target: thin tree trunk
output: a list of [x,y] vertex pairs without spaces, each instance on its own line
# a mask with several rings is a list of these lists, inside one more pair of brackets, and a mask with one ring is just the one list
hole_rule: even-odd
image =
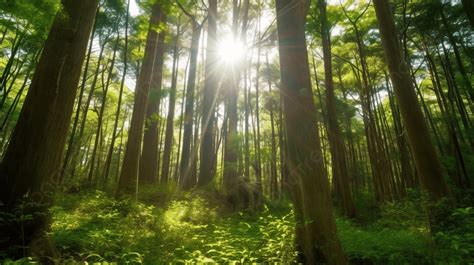
[[162,184],[166,184],[168,182],[169,178],[171,155],[173,144],[174,122],[176,99],[177,82],[179,59],[179,48],[180,28],[181,26],[178,21],[178,25],[177,32],[174,46],[173,55],[173,62],[172,81],[170,90],[168,110],[167,120],[166,122],[165,139],[163,157],[163,162],[160,181]]
[[270,108],[270,114],[271,136],[270,134],[271,140],[271,150],[270,173],[270,183],[271,190],[270,194],[273,199],[277,198],[279,193],[278,191],[277,168],[277,157],[275,133],[274,116],[274,110],[277,105],[273,100],[272,88],[272,84],[271,71],[268,58],[268,51],[266,57],[266,63],[268,82],[269,92],[271,101]]
[[183,87],[181,99],[180,113],[179,120],[178,146],[177,150],[175,166],[173,176],[177,184],[180,184],[181,182],[179,174],[180,174],[179,169],[180,171],[180,160],[182,144],[182,140],[184,121],[184,115],[185,97],[186,91],[187,75],[189,68],[190,57],[189,56],[186,64],[184,77],[183,82]]
[[[101,63],[103,58],[103,54],[105,50],[105,46],[108,41],[107,39],[103,41],[101,46],[99,55],[96,68],[87,100],[84,108],[78,137],[76,141],[77,141],[75,148],[72,152],[77,152],[72,154],[73,155],[71,163],[73,167],[70,178],[74,178],[76,170],[77,159],[79,155],[78,153],[81,145],[85,127],[86,125],[87,117],[94,93],[96,86],[99,74]],[[67,164],[63,166],[67,169]],[[86,79],[83,79],[84,84],[86,81]],[[83,74],[86,75],[86,73]]]
[[98,121],[94,146],[92,153],[90,169],[88,175],[88,182],[91,183],[94,175],[95,163],[98,145],[99,145],[99,140],[101,136],[101,132],[103,129],[103,119],[107,98],[108,91],[114,68],[119,41],[119,34],[117,28],[117,37],[115,43],[109,71],[106,83],[102,91],[102,97],[100,110],[98,116]]
[[[121,104],[122,104],[125,81],[127,73],[128,65],[128,34],[129,20],[130,0],[127,1],[127,6],[125,22],[125,35],[123,53],[124,58],[123,63],[124,66],[122,76],[120,87],[116,113],[115,114],[114,126],[113,128],[112,137],[107,156],[105,163],[105,168],[103,178],[105,186],[108,182],[108,180],[113,153],[117,136],[117,132],[121,109],[122,108]],[[126,114],[123,119],[126,120]],[[123,133],[123,127],[122,130]]]
[[190,64],[187,83],[184,119],[184,124],[183,139],[181,161],[180,165],[181,183],[181,187],[184,189],[190,189],[194,183],[191,177],[191,163],[194,159],[191,159],[191,144],[193,136],[194,105],[195,85],[196,81],[197,59],[202,26],[193,20],[192,23],[192,32],[190,54]]

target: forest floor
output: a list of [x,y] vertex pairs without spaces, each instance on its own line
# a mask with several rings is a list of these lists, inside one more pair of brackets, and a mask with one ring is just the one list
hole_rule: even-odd
[[[116,200],[105,192],[97,191],[86,191],[56,195],[56,205],[50,209],[53,216],[52,233],[53,239],[61,254],[61,263],[76,262],[110,262],[139,264],[174,263],[215,263],[233,262],[242,263],[268,263],[272,262],[289,263],[294,262],[296,253],[293,247],[295,222],[290,202],[266,203],[262,210],[255,212],[231,212],[218,195],[197,191],[186,193],[175,192],[169,188],[156,187],[143,190],[137,200]],[[422,213],[416,200],[407,200],[378,207],[364,196],[358,196],[365,199],[359,200],[359,218],[353,221],[337,216],[338,233],[347,256],[352,264],[465,264],[474,257],[474,212],[471,208],[459,209],[452,215],[456,224],[449,232],[440,232],[431,237]]]

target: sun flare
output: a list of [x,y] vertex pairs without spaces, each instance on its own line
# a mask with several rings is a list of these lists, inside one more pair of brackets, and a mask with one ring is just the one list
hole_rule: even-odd
[[246,49],[242,42],[233,40],[232,37],[224,38],[224,39],[218,43],[218,52],[219,60],[229,64],[233,64],[239,61],[245,55]]

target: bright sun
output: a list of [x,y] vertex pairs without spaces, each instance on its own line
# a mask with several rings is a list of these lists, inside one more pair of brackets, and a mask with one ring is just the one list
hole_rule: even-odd
[[226,63],[231,64],[238,62],[245,54],[246,49],[244,45],[239,41],[235,41],[230,37],[231,38],[226,38],[220,41],[218,45],[218,55],[220,60]]

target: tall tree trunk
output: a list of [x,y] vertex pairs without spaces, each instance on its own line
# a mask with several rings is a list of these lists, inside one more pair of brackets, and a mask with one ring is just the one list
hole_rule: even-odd
[[[167,32],[164,30],[159,33],[154,64],[153,69],[153,73],[151,83],[150,93],[148,97],[148,102],[146,114],[146,120],[143,141],[142,153],[141,155],[139,169],[139,183],[143,184],[157,182],[157,176],[159,168],[158,160],[159,162],[158,141],[159,137],[158,124],[160,109],[161,96],[163,73],[165,46],[165,37]],[[163,9],[162,11],[160,21],[160,23],[166,23],[166,15]]]
[[329,189],[328,181],[322,160],[321,144],[316,125],[316,110],[313,100],[305,35],[305,20],[309,2],[301,0],[276,0],[278,34],[281,71],[281,84],[284,106],[287,136],[288,158],[290,174],[290,183],[295,205],[295,212],[298,222],[296,233],[298,249],[304,252],[304,263],[313,264],[320,262],[325,262],[329,264],[348,264],[337,236],[334,214]]
[[[95,91],[98,78],[101,64],[103,56],[105,50],[105,46],[108,41],[107,39],[103,41],[101,46],[98,59],[96,68],[89,92],[87,100],[86,100],[79,131],[77,142],[73,150],[71,150],[77,154],[72,154],[73,156],[71,163],[73,167],[71,174],[71,178],[73,178],[75,174],[77,168],[76,164],[79,156],[80,156],[79,151],[81,145],[84,132],[86,125],[89,108]],[[84,75],[83,83],[85,83],[87,79],[86,79]],[[67,164],[63,166],[67,168]]]
[[180,174],[179,169],[180,171],[180,163],[182,144],[182,140],[184,121],[184,110],[186,91],[187,75],[189,68],[190,58],[188,55],[188,59],[185,67],[185,71],[183,81],[183,88],[181,97],[180,112],[179,120],[178,139],[177,153],[175,159],[176,159],[173,177],[176,181],[177,185],[181,183]]
[[195,87],[196,80],[197,60],[199,49],[199,44],[202,26],[193,20],[192,23],[192,32],[190,54],[190,64],[188,76],[185,102],[184,123],[183,137],[182,152],[180,166],[180,175],[182,189],[190,189],[194,183],[191,183],[191,161],[192,163],[191,154],[191,144],[193,136],[194,103]]
[[[249,96],[248,73],[248,63],[246,60],[243,65],[244,65],[244,106],[245,110],[244,116],[245,114],[244,121],[244,158],[245,156],[244,163],[244,181],[248,182],[250,175],[250,142],[249,129],[250,101]],[[246,34],[248,26],[248,12],[250,4],[249,0],[244,0],[244,9],[242,21],[241,38],[244,43],[246,42]]]
[[[117,51],[119,42],[119,34],[117,28],[117,35],[115,43],[112,57],[111,61],[108,75],[107,80],[102,90],[102,95],[101,106],[98,115],[98,121],[94,146],[92,153],[90,169],[88,175],[88,182],[91,183],[94,176],[94,174],[97,151],[99,144],[99,140],[102,135],[101,131],[104,129],[102,124],[107,100],[107,96],[115,64],[116,56]],[[95,181],[97,184],[97,179]],[[99,165],[96,166],[99,167]]]
[[266,63],[269,92],[271,100],[270,109],[270,116],[271,136],[270,134],[271,140],[271,151],[270,172],[270,176],[271,198],[276,199],[279,193],[278,191],[277,168],[277,158],[276,141],[276,137],[274,121],[275,120],[274,115],[274,111],[277,105],[273,100],[272,87],[272,82],[271,71],[269,62],[268,57],[268,51],[266,57]]
[[338,184],[340,196],[341,196],[344,213],[347,217],[354,217],[356,213],[355,206],[352,197],[350,186],[350,181],[344,147],[344,143],[337,118],[336,103],[332,73],[331,40],[330,40],[329,27],[326,12],[326,5],[325,0],[318,0],[318,5],[320,14],[321,30],[323,53],[324,59],[326,103],[328,130],[328,136],[331,152],[333,175],[333,177]]
[[[51,200],[49,193],[53,190],[60,171],[61,159],[72,114],[77,87],[94,18],[98,4],[98,0],[86,0],[82,1],[62,0],[63,7],[56,16],[47,39],[44,45],[44,49],[34,75],[19,118],[3,160],[0,166],[0,200],[2,204],[2,212],[13,212],[24,201],[34,200],[36,206],[23,214],[31,214],[31,219],[22,229],[22,233],[18,231],[15,224],[9,224],[1,228],[2,234],[0,242],[0,248],[6,250],[8,246],[21,245],[28,248],[30,255],[37,255],[54,256],[54,252],[50,242],[44,234],[48,229],[50,218],[48,212]],[[21,257],[24,253],[11,253],[10,257]]]
[[172,80],[169,97],[168,112],[166,124],[165,137],[164,149],[163,156],[163,162],[160,180],[161,183],[166,184],[169,179],[170,165],[170,161],[173,144],[174,128],[174,122],[176,99],[177,82],[179,59],[179,46],[180,30],[180,26],[178,23],[177,31],[173,52],[173,63]]
[[162,12],[162,8],[158,2],[152,6],[152,11],[143,61],[137,83],[135,93],[135,97],[132,116],[124,158],[123,166],[118,185],[117,195],[123,194],[136,195],[140,153],[144,125],[149,93],[151,84],[153,68],[157,46],[158,33],[155,30],[159,23]]
[[406,129],[409,143],[412,150],[415,163],[422,185],[430,194],[435,199],[440,199],[448,195],[448,189],[444,179],[441,164],[438,158],[416,96],[409,70],[403,58],[399,44],[398,36],[390,5],[388,0],[374,0],[374,4],[386,60],[390,74],[394,90],[399,106],[403,122]]
[[217,29],[216,21],[217,19],[217,0],[209,0],[208,3],[209,9],[207,41],[205,78],[203,92],[202,109],[201,132],[200,159],[200,168],[199,173],[198,186],[205,186],[213,180],[214,144],[214,129],[215,117],[214,113],[217,97],[217,49],[216,45]]
[[[260,55],[261,47],[260,42],[257,47],[257,61],[255,71],[256,71],[255,82],[255,108],[256,106],[255,114],[256,124],[255,141],[256,139],[255,146],[255,151],[256,157],[254,163],[255,170],[256,174],[256,187],[257,191],[260,195],[259,199],[263,198],[262,173],[261,151],[260,138],[260,113],[259,96],[260,90],[259,86],[260,82]],[[260,39],[260,11],[257,23],[257,32],[258,39]]]
[[407,146],[407,142],[405,129],[403,128],[399,110],[398,106],[395,102],[393,92],[390,88],[388,81],[389,76],[386,76],[386,83],[391,111],[392,114],[394,127],[400,156],[401,172],[402,179],[403,179],[407,188],[411,188],[415,187],[417,182],[414,179],[413,170],[412,172],[410,161],[410,151]]
[[[224,164],[223,181],[225,190],[233,196],[237,196],[236,191],[238,188],[238,174],[239,176],[238,160],[240,156],[239,151],[239,141],[237,128],[238,124],[238,109],[237,105],[238,99],[238,88],[240,76],[239,68],[239,64],[235,63],[230,63],[226,69],[227,78],[229,79],[229,89],[227,99],[226,112],[227,110],[228,123],[225,140],[224,149]],[[233,0],[233,23],[232,27],[233,33],[233,40],[238,41],[237,30],[238,32],[239,6],[237,0]]]
[[[97,21],[98,20],[94,18],[94,23],[90,39],[89,44],[85,65],[83,72],[82,81],[80,89],[78,101],[77,105],[74,119],[73,124],[69,138],[68,144],[65,156],[61,170],[60,175],[59,183],[61,183],[64,179],[70,159],[75,147],[75,141],[77,141],[76,137],[77,126],[79,122],[80,115],[82,106],[82,102],[84,95],[86,84],[87,77],[92,50]],[[98,7],[95,16],[97,19],[98,12],[100,11]]]
[[[116,138],[118,137],[117,133],[119,120],[120,118],[120,113],[122,108],[121,104],[122,104],[125,81],[127,73],[128,65],[128,37],[129,19],[130,1],[132,0],[127,0],[127,6],[125,22],[125,35],[123,51],[123,70],[121,82],[119,91],[119,95],[117,105],[111,141],[107,155],[104,172],[103,179],[105,186],[108,182],[108,180],[113,153],[114,151]],[[123,119],[126,120],[126,114]]]

